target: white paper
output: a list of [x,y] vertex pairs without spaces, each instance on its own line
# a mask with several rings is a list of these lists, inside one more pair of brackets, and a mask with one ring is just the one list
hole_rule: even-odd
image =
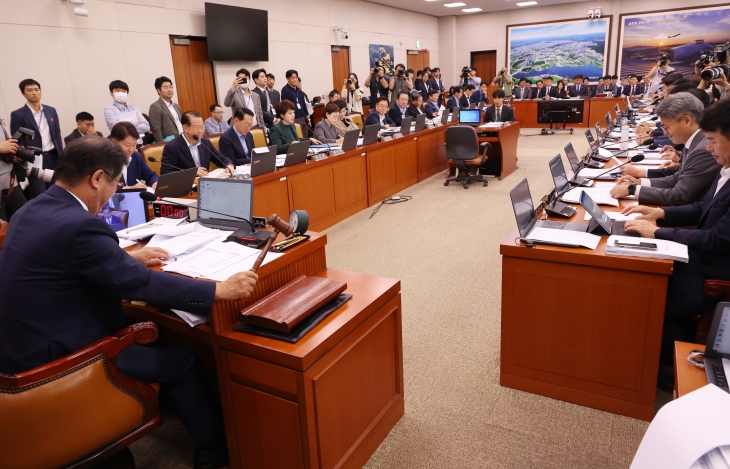
[[[620,143],[616,142],[617,143],[613,143],[605,145],[604,148],[611,150],[619,150],[620,148]],[[639,144],[630,142],[628,145],[628,148],[637,148]]]
[[250,175],[251,173],[251,166],[249,165],[239,165],[241,166],[236,166],[235,169],[234,174],[237,175]]
[[598,151],[599,156],[601,156],[605,158],[608,158],[613,156],[613,153],[610,151],[604,148],[599,148]]
[[158,247],[164,249],[169,252],[171,256],[176,256],[196,251],[205,245],[217,239],[222,236],[227,237],[229,233],[223,234],[216,232],[208,232],[192,231],[175,237],[164,234],[155,234],[149,242],[146,247]]
[[610,175],[614,172],[620,172],[620,169],[612,170],[605,169],[601,168],[583,168],[579,170],[578,175],[585,178],[592,178],[612,180],[615,178]]
[[619,204],[618,199],[614,198],[610,195],[610,189],[607,187],[595,187],[591,188],[575,187],[561,196],[561,201],[568,203],[579,203],[581,192],[585,191],[588,195],[596,204],[603,205],[618,206]]
[[532,240],[550,242],[582,246],[591,249],[595,250],[600,241],[601,237],[588,233],[562,229],[538,228],[533,229],[529,234],[527,239]]
[[[611,235],[607,242],[606,253],[610,254],[673,260],[687,263],[689,259],[687,246],[676,242],[665,240],[649,238],[619,236]],[[615,246],[616,241],[631,243],[639,242],[643,242],[656,244],[657,248],[655,251],[620,247]]]
[[209,174],[205,177],[213,178],[226,179],[230,177],[229,173],[227,173],[225,168],[216,168],[216,169],[208,173]]
[[730,433],[726,425],[730,420],[730,394],[709,383],[708,385],[668,403],[661,408],[651,423],[643,438],[629,469],[688,469],[702,456],[712,449],[730,444]]
[[120,248],[125,248],[136,244],[138,242],[137,241],[120,238],[118,240]]
[[208,316],[195,314],[182,311],[178,310],[171,309],[172,312],[182,319],[189,325],[192,327],[198,326],[196,325],[207,323],[209,320]]
[[[620,212],[604,211],[608,217],[613,220],[620,221],[632,220],[637,218],[641,214],[633,213],[628,215],[624,215]],[[588,221],[593,217],[587,212],[586,212],[584,216],[584,220]]]
[[141,225],[135,227],[120,231],[116,233],[119,238],[132,239],[137,240],[146,238],[158,233],[163,233],[169,231],[178,226],[187,224],[185,219],[166,218],[160,217]]
[[268,148],[266,147],[257,147],[259,148],[254,148],[253,151],[255,153],[268,153]]
[[286,158],[286,154],[282,154],[284,155],[277,155],[276,158],[276,166],[279,167],[283,167],[285,163]]
[[498,128],[503,126],[505,124],[501,122],[491,122],[479,126],[479,128]]
[[641,149],[639,150],[631,151],[627,152],[627,157],[631,157],[635,156],[639,154],[643,154],[645,160],[650,159],[657,160],[661,159],[661,154],[659,150],[647,150]]

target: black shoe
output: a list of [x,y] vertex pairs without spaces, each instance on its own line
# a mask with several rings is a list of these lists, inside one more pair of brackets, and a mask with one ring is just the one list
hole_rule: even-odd
[[194,458],[194,469],[220,469],[227,466],[229,462],[228,452],[226,443],[225,434],[221,434],[209,443],[196,447]]
[[660,390],[671,393],[674,391],[674,369],[671,367],[660,363],[659,373],[658,374],[657,386]]

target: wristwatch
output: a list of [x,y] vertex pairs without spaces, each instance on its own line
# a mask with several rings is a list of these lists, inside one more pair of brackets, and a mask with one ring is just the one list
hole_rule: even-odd
[[628,192],[630,196],[634,196],[636,191],[636,184],[633,184],[633,183],[628,186]]

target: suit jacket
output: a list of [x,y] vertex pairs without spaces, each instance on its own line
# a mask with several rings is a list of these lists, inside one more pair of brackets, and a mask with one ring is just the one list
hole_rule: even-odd
[[453,111],[460,108],[459,102],[458,101],[452,94],[447,101],[446,107],[450,109]]
[[145,181],[148,186],[152,186],[158,179],[158,175],[152,170],[148,166],[143,156],[140,152],[134,152],[131,156],[130,162],[127,169],[127,177],[126,182],[122,176],[121,182],[125,183],[125,185],[133,185],[137,183],[137,179]]
[[570,97],[578,97],[589,96],[589,90],[588,86],[582,84],[577,86],[575,85],[569,85],[568,90]]
[[[178,171],[175,167],[182,169],[196,168],[196,166],[186,140],[183,133],[164,146],[163,153],[161,160],[161,175]],[[201,138],[198,151],[201,167],[209,169],[211,158],[218,167],[226,166],[229,164],[233,164],[230,159],[220,153],[207,138]]]
[[216,122],[212,116],[207,118],[204,122],[205,131],[205,135],[221,134],[227,131],[230,127],[228,123],[225,119],[221,119],[220,123]]
[[[642,84],[636,84],[635,87],[634,95],[643,95],[644,91]],[[630,96],[631,94],[631,85],[628,85],[622,89],[622,94],[626,96]]]
[[108,223],[105,218],[104,215],[99,215],[98,218],[108,225],[121,225],[121,219],[119,216],[113,215],[111,217],[111,223]]
[[663,177],[650,179],[651,186],[642,186],[639,192],[639,203],[672,206],[685,205],[702,199],[722,167],[706,149],[707,139],[704,133],[701,129],[693,138],[689,149],[683,150],[683,157],[678,171],[671,175]]
[[[387,115],[393,123],[394,122],[395,126],[401,126],[402,122],[403,116],[400,109],[396,104],[390,107]],[[406,107],[406,116],[408,115],[408,111]]]
[[532,91],[531,87],[528,86],[524,87],[524,90],[518,86],[514,86],[512,93],[512,96],[516,99],[532,99],[533,92]]
[[[367,117],[365,121],[365,126],[374,125],[380,125],[380,117],[376,110],[371,110]],[[394,127],[398,125],[390,118],[389,113],[386,113],[384,117],[384,124]],[[382,125],[381,128],[385,128]]]
[[294,124],[286,125],[280,120],[278,123],[271,127],[270,136],[269,140],[271,145],[277,145],[277,154],[284,154],[288,152],[288,149],[291,143],[298,141],[304,140],[304,138],[300,138],[296,132],[296,128]]
[[469,99],[470,103],[473,104],[477,104],[477,105],[481,102],[488,102],[488,96],[482,93],[481,90],[476,90]]
[[594,97],[598,95],[599,94],[604,94],[608,92],[611,92],[615,94],[615,85],[611,84],[607,86],[602,84],[598,84],[594,89],[594,91],[592,95]]
[[[12,112],[10,118],[10,133],[14,135],[21,126],[35,131],[35,135],[33,139],[29,140],[27,138],[19,141],[19,146],[34,146],[40,148],[43,146],[39,129],[31,110],[26,104],[20,108]],[[59,156],[62,152],[63,148],[62,140],[58,116],[56,111],[53,107],[46,105],[42,105],[43,110],[47,120],[52,141]],[[44,156],[42,166],[45,169],[56,169],[57,159]]]
[[[81,134],[78,129],[74,129],[74,131],[70,134],[68,136],[64,137],[64,144],[68,145],[71,141],[75,140],[76,139],[85,136]],[[100,137],[103,137],[102,133],[98,131],[96,131],[96,135]]]
[[59,186],[54,185],[16,212],[7,233],[0,257],[0,305],[0,372],[10,374],[26,371],[67,355],[101,338],[115,333],[128,326],[122,308],[122,299],[143,300],[159,306],[179,309],[199,314],[207,314],[212,306],[215,293],[215,283],[199,281],[149,269],[118,247],[118,239],[111,227],[84,209],[74,196]]
[[425,114],[423,110],[422,109],[415,106],[415,105],[411,104],[407,109],[407,115],[411,117],[413,117],[415,123],[415,119],[420,115]]
[[[414,85],[415,89],[417,89],[421,94],[424,100],[424,102],[428,100],[428,90],[431,88],[425,84],[422,80],[418,79],[417,79]],[[430,80],[429,78],[429,82],[430,84]]]
[[445,89],[443,85],[443,81],[441,79],[437,79],[433,77],[429,79],[429,89],[436,89],[440,91],[442,93]]
[[[501,110],[500,122],[509,122],[514,121],[514,112],[512,108],[508,106],[503,104]],[[496,109],[494,105],[486,107],[484,118],[484,122],[496,122]]]
[[251,158],[251,152],[255,146],[252,134],[250,132],[246,134],[245,139],[248,151],[245,151],[236,131],[232,126],[220,136],[219,143],[220,152],[226,157],[232,161],[235,166],[250,164]]
[[[689,263],[676,262],[670,285],[674,299],[691,312],[704,312],[719,300],[706,294],[702,290],[704,280],[711,279],[730,280],[730,205],[730,184],[726,183],[715,196],[715,192],[720,175],[718,174],[703,199],[692,204],[664,208],[666,218],[657,221],[661,227],[655,233],[656,238],[674,241],[687,245],[689,250]],[[696,226],[696,229],[668,228],[670,227],[689,227]]]
[[439,107],[438,103],[434,103],[430,101],[428,101],[425,107],[425,111],[429,119],[433,118],[435,116],[433,115],[438,115],[440,110],[440,105]]
[[[266,93],[262,91],[257,87],[252,89],[252,92],[257,94],[259,96],[260,104],[262,111],[264,121],[265,125],[270,127],[274,122],[276,118],[274,112],[269,112],[269,101]],[[264,126],[262,125],[259,123],[260,126]]]
[[[234,116],[237,109],[247,107],[246,103],[249,97],[245,97],[243,90],[239,87],[234,92],[229,88],[224,100],[224,106],[230,106]],[[256,125],[260,127],[264,127],[265,122],[260,100],[259,95],[251,91],[250,96],[253,109],[249,109],[254,112],[256,116]]]
[[467,97],[466,93],[463,93],[459,101],[459,104],[460,108],[465,108],[465,109],[470,107],[470,99],[471,98]]
[[623,94],[623,89],[622,85],[618,84],[615,84],[614,87],[614,96],[619,96]]
[[[149,113],[149,118],[150,128],[153,133],[155,142],[161,142],[167,137],[171,135],[177,137],[179,134],[178,128],[172,115],[166,103],[160,98],[150,106]],[[182,113],[178,104],[173,102],[173,106],[177,114],[178,120],[181,119]]]
[[[539,90],[536,97],[539,98],[544,98],[547,92],[547,87],[543,85],[543,88]],[[549,96],[553,98],[557,98],[557,86],[553,85],[550,88]]]
[[272,103],[274,107],[281,101],[280,95],[280,91],[273,89],[275,90],[268,90],[271,94],[272,98]]

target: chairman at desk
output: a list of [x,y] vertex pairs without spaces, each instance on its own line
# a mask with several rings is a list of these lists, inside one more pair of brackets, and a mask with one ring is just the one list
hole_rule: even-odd
[[228,172],[233,172],[234,168],[232,161],[220,153],[212,144],[209,139],[203,137],[205,129],[202,117],[197,111],[188,111],[183,114],[181,120],[184,132],[164,146],[161,162],[160,174],[166,174],[183,169],[198,168],[197,176],[206,176],[212,159],[217,166],[224,167]]
[[[0,338],[0,372],[10,374],[26,371],[67,355],[126,327],[121,298],[144,300],[160,306],[180,309],[199,314],[208,314],[215,300],[236,300],[250,295],[257,280],[256,274],[249,272],[238,273],[221,283],[201,281],[150,270],[145,266],[158,264],[168,253],[158,248],[147,248],[127,253],[119,248],[117,237],[108,224],[96,217],[101,207],[115,193],[126,157],[118,144],[99,137],[91,136],[71,142],[58,162],[55,185],[15,213],[0,254]],[[199,360],[193,352],[184,349],[142,346],[134,344],[119,353],[116,364],[122,373],[142,381],[161,384],[161,399],[169,401],[197,445],[195,467],[220,468],[228,461],[220,406],[208,384]]]

